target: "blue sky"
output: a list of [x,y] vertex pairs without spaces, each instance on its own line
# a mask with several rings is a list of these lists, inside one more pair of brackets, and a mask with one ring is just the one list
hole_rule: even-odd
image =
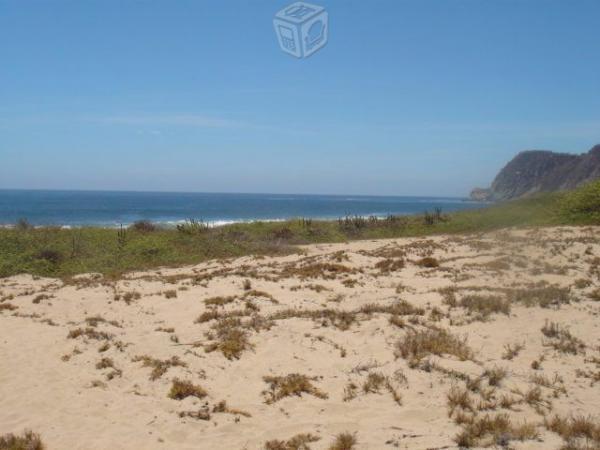
[[600,0],[464,0],[314,1],[329,11],[330,31],[328,46],[306,59],[297,60],[279,50],[272,23],[273,15],[290,1],[132,0],[0,0],[0,188],[27,188],[410,195],[465,195],[474,186],[487,185],[498,170],[519,150],[540,148],[581,153],[600,141]]

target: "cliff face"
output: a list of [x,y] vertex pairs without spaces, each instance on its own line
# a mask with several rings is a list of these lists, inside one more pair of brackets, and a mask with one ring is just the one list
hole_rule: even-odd
[[492,183],[490,189],[474,189],[471,194],[471,198],[478,200],[507,200],[526,196],[541,192],[550,192],[573,189],[589,181],[600,178],[600,145],[597,145],[587,153],[580,155],[567,154],[536,150],[521,152],[500,171]]

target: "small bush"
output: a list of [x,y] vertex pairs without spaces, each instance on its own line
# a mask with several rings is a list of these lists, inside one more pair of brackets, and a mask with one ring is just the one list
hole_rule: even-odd
[[201,399],[207,396],[207,393],[202,387],[195,385],[188,381],[183,381],[178,379],[174,379],[168,396],[170,399],[181,400],[191,396]]
[[27,219],[23,218],[22,218],[18,220],[15,225],[15,228],[20,231],[25,231],[33,228],[33,226],[29,223]]
[[151,222],[152,221],[144,220],[140,220],[135,222],[129,227],[135,231],[143,233],[148,233],[156,231],[157,229],[156,225]]
[[205,346],[205,352],[209,353],[218,350],[228,359],[239,359],[242,352],[253,347],[248,338],[248,333],[242,328],[242,324],[239,318],[235,317],[228,317],[219,320],[212,328],[217,335],[213,337],[215,341]]
[[600,181],[596,181],[587,184],[574,191],[567,193],[564,197],[561,203],[561,210],[564,215],[570,218],[575,218],[582,217],[589,221],[597,222],[600,218]]
[[43,249],[36,254],[36,258],[46,261],[54,265],[59,264],[63,259],[62,255],[59,251],[51,249]]
[[208,223],[194,219],[187,219],[184,224],[179,224],[175,227],[180,233],[189,235],[200,234],[207,232],[210,228]]

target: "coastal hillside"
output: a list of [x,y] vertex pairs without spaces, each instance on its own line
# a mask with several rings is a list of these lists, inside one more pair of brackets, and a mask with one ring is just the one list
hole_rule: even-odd
[[497,201],[508,200],[523,197],[542,192],[553,192],[573,189],[590,181],[600,178],[600,145],[596,145],[589,152],[579,155],[559,153],[550,151],[536,150],[521,152],[506,165],[498,174],[488,189],[477,188],[472,191],[471,195],[472,199]]

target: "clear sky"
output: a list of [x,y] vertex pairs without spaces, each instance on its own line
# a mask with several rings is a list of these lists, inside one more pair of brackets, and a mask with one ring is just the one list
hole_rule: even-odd
[[466,0],[312,1],[327,8],[330,24],[328,45],[307,59],[296,60],[280,51],[272,24],[273,15],[290,1],[165,0],[0,0],[0,188],[24,188],[419,195],[465,195],[474,186],[489,184],[496,172],[519,150],[539,148],[580,153],[600,142],[600,0]]

